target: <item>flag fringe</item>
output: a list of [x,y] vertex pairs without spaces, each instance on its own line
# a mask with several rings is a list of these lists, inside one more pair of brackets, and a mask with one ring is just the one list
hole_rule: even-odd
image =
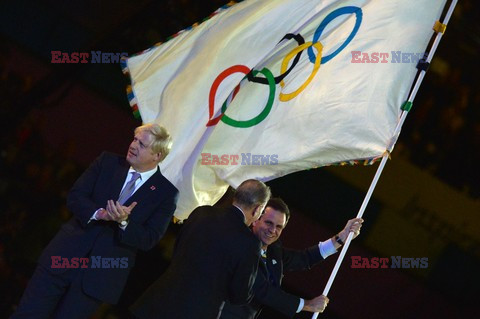
[[[336,166],[351,166],[360,165],[369,166],[374,164],[378,162],[382,158],[385,153],[383,154],[375,157],[362,159],[343,161],[324,165],[321,167]],[[386,151],[389,155],[389,159],[391,154]]]

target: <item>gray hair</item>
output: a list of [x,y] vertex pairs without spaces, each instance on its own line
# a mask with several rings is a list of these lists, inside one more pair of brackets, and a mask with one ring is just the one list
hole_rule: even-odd
[[250,179],[241,183],[236,190],[233,199],[234,204],[236,204],[244,208],[248,209],[253,208],[256,206],[264,206],[268,201],[271,195],[270,188],[260,181],[254,179]]

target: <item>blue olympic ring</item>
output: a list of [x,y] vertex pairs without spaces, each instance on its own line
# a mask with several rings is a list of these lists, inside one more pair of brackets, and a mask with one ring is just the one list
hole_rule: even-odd
[[[325,28],[330,22],[339,16],[345,14],[349,14],[356,13],[356,20],[355,25],[352,31],[349,36],[341,46],[336,50],[332,53],[326,56],[322,57],[322,61],[321,64],[325,64],[343,50],[351,41],[355,36],[361,24],[363,15],[361,8],[353,6],[346,6],[348,7],[343,7],[336,10],[327,15],[321,23],[315,32],[312,42],[315,43],[317,42]],[[311,63],[315,63],[316,58],[312,47],[309,47],[307,50]]]

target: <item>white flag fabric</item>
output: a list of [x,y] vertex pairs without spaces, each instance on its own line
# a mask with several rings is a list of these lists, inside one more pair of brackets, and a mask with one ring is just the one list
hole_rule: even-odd
[[219,9],[210,19],[195,27],[184,31],[165,43],[127,59],[125,68],[130,74],[132,85],[131,104],[138,108],[144,122],[156,122],[166,127],[173,137],[173,146],[170,154],[161,164],[162,173],[179,189],[180,195],[175,216],[183,221],[197,205],[214,204],[230,185],[236,188],[244,179],[255,178],[265,181],[300,170],[336,163],[375,159],[381,156],[390,144],[400,113],[416,74],[418,59],[422,57],[433,33],[432,27],[439,18],[446,0],[335,1],[291,0],[248,0]]

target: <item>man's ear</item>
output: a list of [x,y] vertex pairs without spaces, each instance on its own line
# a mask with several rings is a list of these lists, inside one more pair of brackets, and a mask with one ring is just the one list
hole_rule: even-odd
[[155,159],[158,163],[160,160],[161,156],[161,152],[157,152],[159,153],[155,153]]
[[255,206],[255,207],[253,211],[253,215],[254,217],[256,216],[260,217],[262,213],[262,205],[259,205]]
[[255,206],[249,209],[246,209],[245,207],[244,211],[246,215],[250,215],[252,219],[254,217],[255,217],[257,206]]

